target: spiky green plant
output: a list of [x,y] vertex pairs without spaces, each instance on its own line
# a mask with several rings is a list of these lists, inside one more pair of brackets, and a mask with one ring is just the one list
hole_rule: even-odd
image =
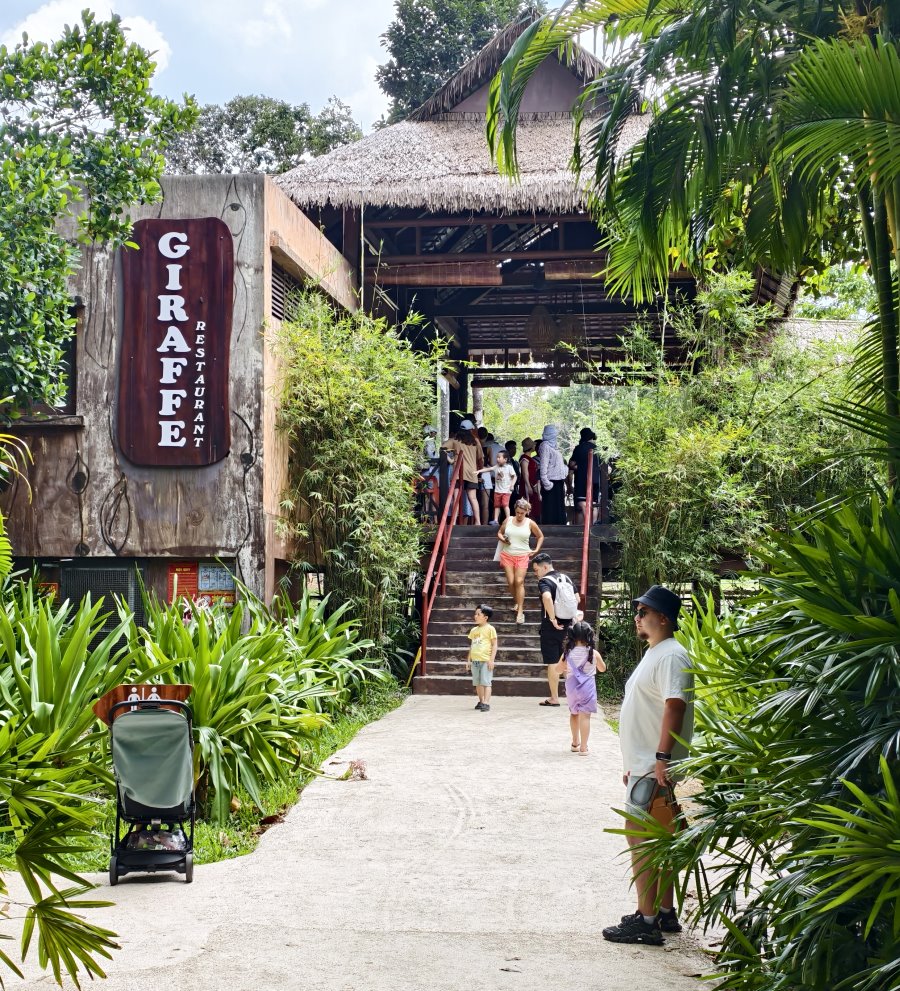
[[672,837],[661,833],[651,843],[656,864],[677,870],[680,896],[690,882],[698,894],[697,920],[705,926],[724,926],[727,932],[717,957],[723,988],[747,991],[890,991],[899,987],[900,860],[894,847],[896,795],[893,782],[900,767],[900,513],[892,500],[851,501],[810,518],[793,536],[776,536],[760,550],[768,570],[759,576],[762,590],[754,604],[719,620],[709,604],[685,620],[681,634],[693,660],[697,682],[697,724],[693,752],[681,771],[701,781],[703,791],[693,798],[690,828]]

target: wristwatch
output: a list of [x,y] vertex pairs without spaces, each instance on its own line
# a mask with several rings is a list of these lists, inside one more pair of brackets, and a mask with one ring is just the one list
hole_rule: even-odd
[[671,753],[657,751],[655,756],[657,761],[663,761],[667,762],[671,761],[672,757]]

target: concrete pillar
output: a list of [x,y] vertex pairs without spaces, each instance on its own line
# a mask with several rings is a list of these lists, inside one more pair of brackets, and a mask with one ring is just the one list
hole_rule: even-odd
[[475,416],[475,424],[478,428],[483,425],[483,393],[482,389],[472,387],[472,411]]

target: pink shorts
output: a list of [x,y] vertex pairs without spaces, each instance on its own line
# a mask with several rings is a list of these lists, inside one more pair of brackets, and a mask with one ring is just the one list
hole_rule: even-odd
[[494,508],[501,508],[508,507],[510,502],[510,493],[501,493],[494,491]]
[[527,570],[530,562],[529,554],[521,555],[514,555],[502,550],[499,560],[502,566],[510,566],[518,570]]

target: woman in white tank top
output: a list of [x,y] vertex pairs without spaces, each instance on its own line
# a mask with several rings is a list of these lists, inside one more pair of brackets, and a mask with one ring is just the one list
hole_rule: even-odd
[[[544,536],[540,528],[527,516],[532,506],[528,500],[520,498],[515,505],[515,515],[505,519],[498,532],[499,550],[499,560],[505,574],[508,588],[514,600],[516,611],[516,622],[520,624],[524,623],[525,577],[531,560],[540,550],[544,541]],[[537,540],[534,548],[530,546],[532,535]]]

